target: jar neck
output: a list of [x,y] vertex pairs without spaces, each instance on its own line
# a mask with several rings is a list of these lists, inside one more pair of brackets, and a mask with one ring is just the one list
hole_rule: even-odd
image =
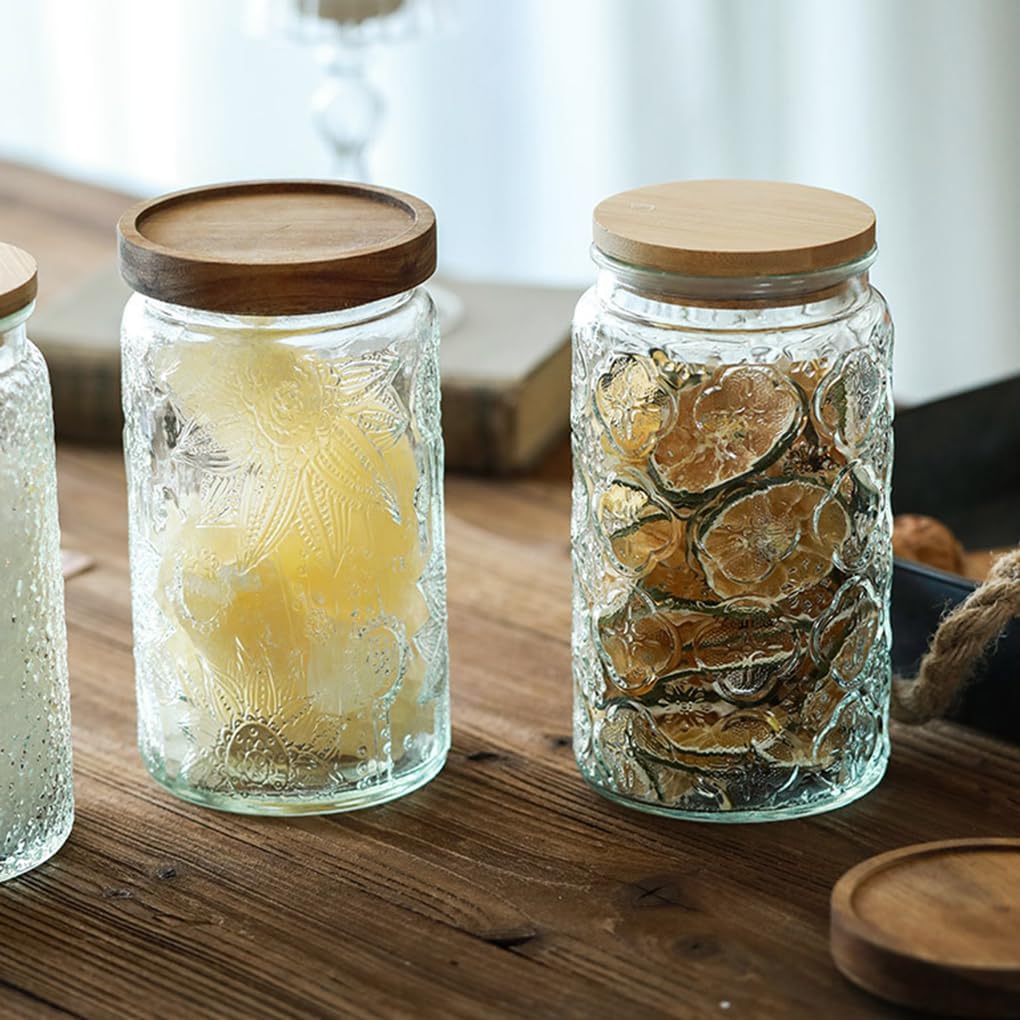
[[600,300],[619,316],[670,328],[704,330],[769,330],[800,327],[842,318],[867,301],[871,292],[868,271],[877,253],[874,249],[862,258],[843,265],[800,274],[740,278],[718,277],[692,277],[631,265],[612,258],[593,247],[592,256],[599,269],[596,287]]
[[26,353],[28,343],[27,336],[26,323],[34,308],[34,302],[24,308],[4,318],[0,318],[0,372],[5,372],[18,363]]
[[292,337],[305,333],[313,334],[362,325],[392,314],[409,302],[417,291],[413,289],[376,301],[346,309],[304,315],[252,316],[207,311],[160,301],[150,297],[143,298],[148,311],[167,323],[191,329],[200,328],[216,331],[242,330],[247,333],[264,334],[270,340],[275,335],[283,334]]

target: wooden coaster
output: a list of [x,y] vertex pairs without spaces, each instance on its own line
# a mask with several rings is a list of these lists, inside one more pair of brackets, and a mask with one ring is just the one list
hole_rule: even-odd
[[874,857],[849,870],[834,886],[831,902],[831,951],[837,967],[847,978],[874,994],[903,1005],[941,1015],[993,1018],[1020,1017],[1020,839],[951,840],[910,846]]

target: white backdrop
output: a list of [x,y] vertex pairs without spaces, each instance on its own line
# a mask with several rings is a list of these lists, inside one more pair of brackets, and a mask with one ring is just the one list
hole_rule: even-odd
[[[464,275],[572,283],[588,280],[589,210],[601,198],[625,187],[682,177],[733,176],[791,179],[847,191],[872,203],[878,212],[881,255],[874,277],[890,299],[898,326],[897,379],[900,396],[919,400],[1020,370],[1020,340],[1013,291],[1020,272],[1020,59],[1020,0],[460,0],[459,23],[439,36],[400,43],[372,54],[372,76],[386,97],[388,111],[370,160],[374,179],[421,194],[438,209],[443,267]],[[275,176],[329,176],[330,160],[311,124],[307,106],[319,74],[310,52],[292,43],[249,33],[251,4],[235,0],[0,0],[0,154],[148,193],[214,180]]]

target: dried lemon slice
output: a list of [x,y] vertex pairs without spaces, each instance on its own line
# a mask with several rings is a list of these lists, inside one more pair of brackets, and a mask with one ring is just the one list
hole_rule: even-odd
[[651,466],[658,480],[665,489],[680,496],[700,496],[747,474],[779,456],[800,427],[805,414],[802,396],[795,385],[769,365],[739,365],[719,368],[696,383],[683,387],[678,393],[676,417],[670,429],[657,442],[651,456]]
[[675,525],[670,510],[638,485],[619,479],[613,479],[598,499],[598,516],[601,532],[605,538],[618,565],[626,570],[643,574],[674,551],[681,536],[681,531]]
[[738,494],[724,504],[699,525],[696,549],[710,586],[722,597],[753,596],[783,599],[823,581],[833,569],[833,556],[850,532],[846,511],[838,501],[828,498],[830,490],[814,481],[775,481]]
[[647,457],[659,436],[668,425],[673,413],[673,399],[660,377],[654,362],[649,357],[627,354],[614,360],[607,371],[596,381],[594,397],[595,408],[614,446],[627,459],[641,459]]

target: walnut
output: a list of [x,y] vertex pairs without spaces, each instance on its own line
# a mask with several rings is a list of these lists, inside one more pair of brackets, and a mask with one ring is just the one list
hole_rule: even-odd
[[900,558],[919,562],[944,571],[959,574],[964,572],[964,549],[950,529],[937,519],[919,514],[900,514],[894,518],[893,541],[894,555]]

